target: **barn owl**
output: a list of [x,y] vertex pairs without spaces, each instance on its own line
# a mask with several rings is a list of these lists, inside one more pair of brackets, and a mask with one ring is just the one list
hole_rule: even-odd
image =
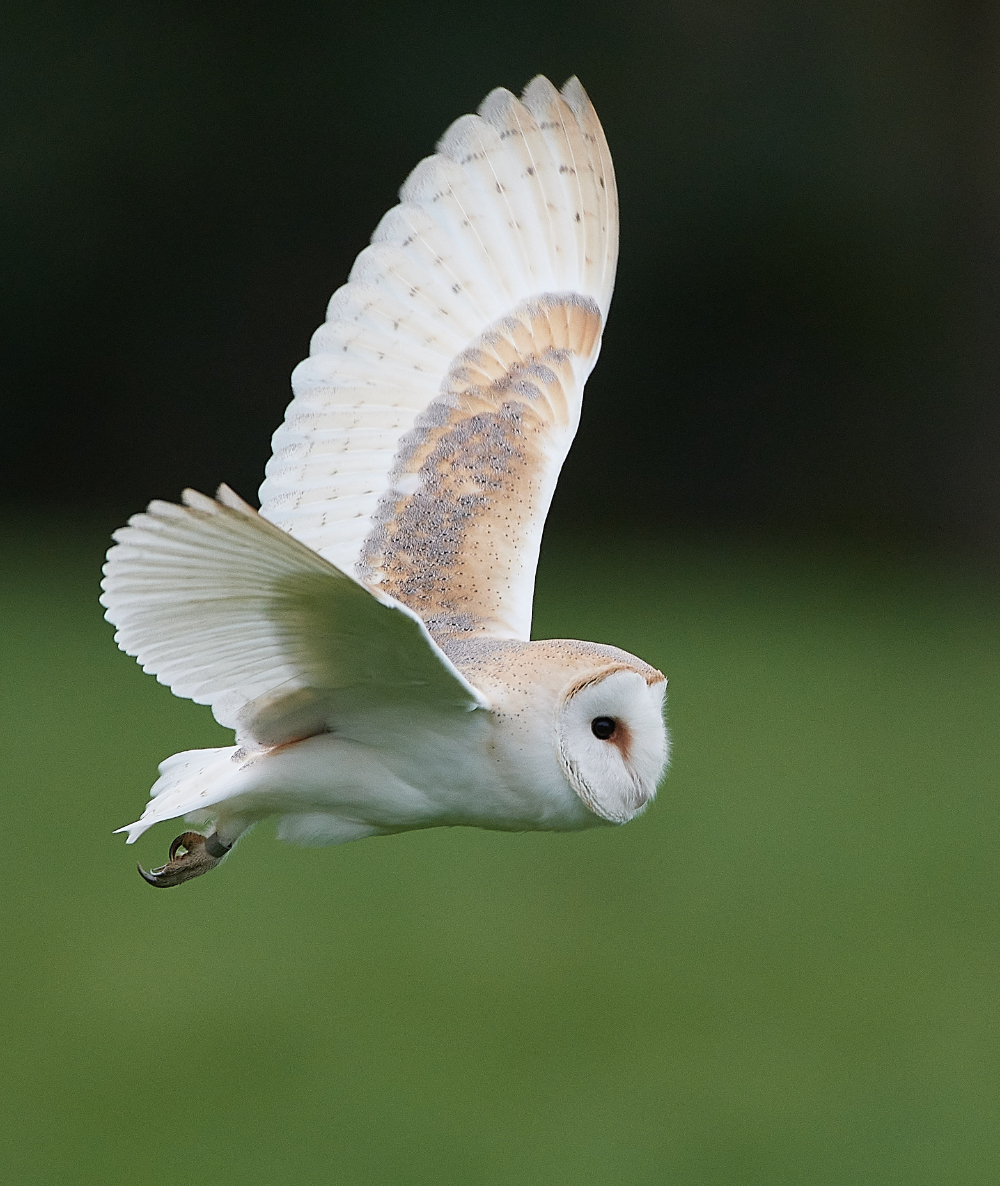
[[617,268],[618,214],[614,172],[603,131],[585,90],[574,77],[560,90],[539,76],[517,97],[501,88],[448,128],[434,154],[417,165],[330,304],[292,381],[294,397],[276,433],[257,512],[225,485],[212,498],[187,489],[181,506],[157,500],[116,533],[104,570],[102,602],[119,646],[178,695],[210,706],[218,722],[236,731],[234,746],[181,752],[163,762],[143,817],[122,829],[131,844],[152,824],[181,816],[212,829],[177,836],[164,866],[141,874],[154,887],[176,886],[215,867],[254,822],[275,815],[281,839],[321,845],[447,824],[506,830],[572,830],[627,822],[650,803],[667,762],[663,674],[615,646],[565,640],[529,641],[534,578],[544,519],[581,415],[583,385],[597,359]]

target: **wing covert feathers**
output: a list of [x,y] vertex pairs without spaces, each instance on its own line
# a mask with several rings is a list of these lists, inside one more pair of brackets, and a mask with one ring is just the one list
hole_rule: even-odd
[[519,99],[502,88],[489,93],[476,115],[463,116],[446,131],[435,155],[419,163],[400,190],[400,204],[385,215],[313,337],[310,356],[293,373],[294,398],[277,433],[261,494],[261,514],[339,567],[388,592],[420,614],[434,633],[528,638],[538,544],[555,485],[578,424],[584,383],[596,360],[613,288],[618,242],[617,200],[611,160],[599,121],[580,83],[572,78],[559,93],[545,78],[535,78]]
[[221,724],[237,729],[240,740],[272,746],[335,727],[338,708],[368,699],[378,703],[413,700],[442,707],[471,708],[486,703],[438,648],[415,613],[385,595],[372,592],[259,515],[224,486],[217,500],[185,490],[183,507],[156,500],[115,534],[116,545],[108,553],[101,601],[117,630],[116,643],[176,694],[210,706]]

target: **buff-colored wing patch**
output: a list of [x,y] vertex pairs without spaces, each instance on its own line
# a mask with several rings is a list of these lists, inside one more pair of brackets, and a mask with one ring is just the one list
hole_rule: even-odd
[[474,346],[459,355],[442,385],[442,391],[405,437],[361,554],[359,572],[363,579],[417,611],[433,634],[528,637],[534,576],[542,528],[563,460],[578,423],[582,380],[591,369],[600,338],[602,315],[593,300],[570,294],[546,294],[488,329]]

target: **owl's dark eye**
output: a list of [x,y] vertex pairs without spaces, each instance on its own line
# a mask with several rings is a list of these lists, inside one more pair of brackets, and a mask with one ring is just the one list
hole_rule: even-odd
[[606,740],[612,737],[615,731],[617,723],[613,718],[605,716],[600,716],[593,719],[591,723],[592,732],[599,740]]

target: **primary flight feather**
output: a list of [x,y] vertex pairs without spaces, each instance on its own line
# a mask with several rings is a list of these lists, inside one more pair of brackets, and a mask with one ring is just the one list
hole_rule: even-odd
[[575,77],[559,91],[539,76],[517,97],[499,88],[447,130],[435,154],[417,165],[329,306],[306,359],[292,374],[294,397],[275,436],[257,512],[223,485],[214,499],[186,490],[182,506],[156,501],[117,533],[105,567],[102,598],[120,646],[177,694],[207,705],[236,735],[236,746],[180,753],[162,763],[147,811],[125,830],[131,843],[154,823],[180,816],[215,824],[210,834],[188,831],[173,842],[167,865],[142,875],[154,886],[174,886],[217,865],[241,833],[265,815],[279,816],[279,836],[321,845],[428,826],[463,824],[507,830],[574,829],[629,820],[651,800],[667,759],[662,673],[618,648],[565,640],[529,642],[535,571],[544,521],[580,416],[583,386],[597,359],[614,283],[618,243],[617,196],[610,154],[594,108]]

